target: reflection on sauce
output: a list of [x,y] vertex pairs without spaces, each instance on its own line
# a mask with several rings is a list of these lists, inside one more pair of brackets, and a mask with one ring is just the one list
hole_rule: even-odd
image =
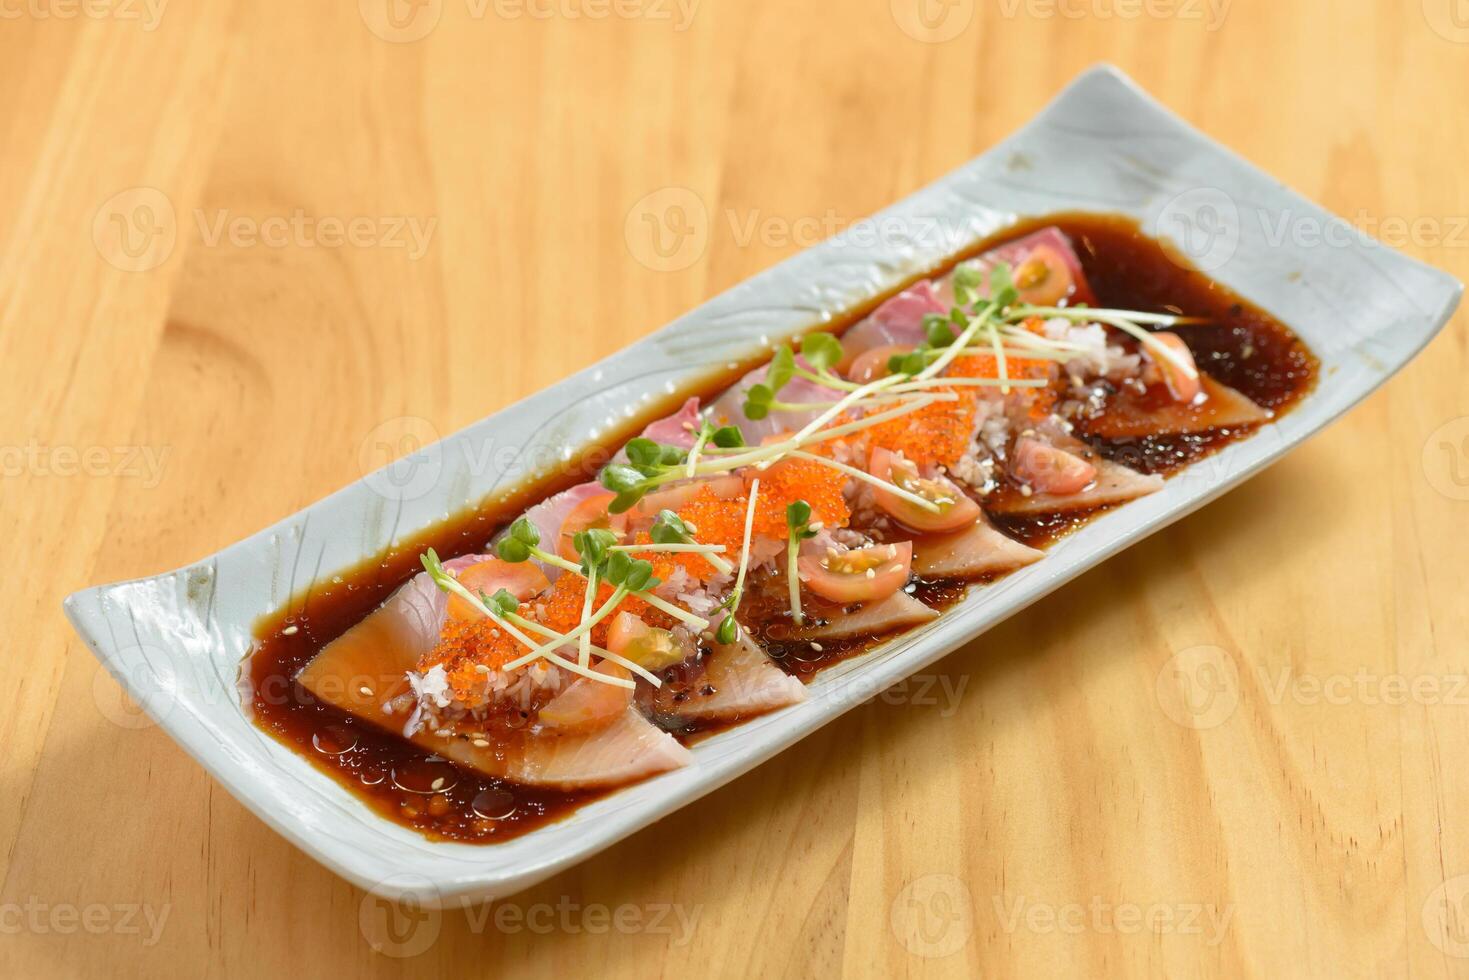
[[[502,841],[552,820],[599,794],[538,790],[482,776],[431,755],[403,739],[314,699],[292,679],[321,648],[366,616],[419,569],[418,554],[432,546],[446,559],[480,550],[499,528],[540,498],[588,478],[599,461],[641,427],[640,420],[585,451],[584,460],[408,539],[379,557],[319,584],[256,625],[258,648],[248,665],[257,725],[348,785],[374,811],[434,838],[481,842]],[[1190,346],[1201,369],[1279,415],[1295,405],[1314,385],[1318,362],[1286,327],[1202,274],[1175,263],[1130,220],[1108,216],[1064,215],[1026,223],[973,247],[928,275],[940,273],[953,263],[1041,227],[1056,224],[1072,238],[1100,306],[1208,317],[1210,324],[1174,328]],[[764,606],[753,596],[741,615],[780,668],[806,681],[825,667],[872,647],[877,638],[812,643],[788,639],[785,609],[772,601]],[[1171,473],[1254,431],[1250,427],[1179,436],[1089,440],[1103,456],[1147,473]],[[1092,513],[991,518],[1002,530],[1032,546],[1043,547],[1097,516]],[[754,360],[649,407],[648,417],[665,414],[689,394],[711,395],[723,390],[759,360]],[[916,581],[909,592],[933,608],[947,608],[964,596],[968,583]],[[861,319],[885,296],[845,315],[833,329],[839,331]],[[685,741],[708,736],[710,729],[675,731]],[[685,682],[674,667],[668,683]]]

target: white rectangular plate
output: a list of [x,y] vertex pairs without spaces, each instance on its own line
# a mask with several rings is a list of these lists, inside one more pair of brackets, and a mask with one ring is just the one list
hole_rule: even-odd
[[[918,670],[1140,538],[1182,517],[1255,473],[1369,394],[1427,343],[1453,313],[1463,288],[1453,278],[1356,235],[1329,235],[1312,247],[1278,239],[1283,220],[1341,232],[1347,226],[1175,118],[1114,69],[1103,66],[1083,74],[1024,129],[965,166],[859,226],[747,281],[601,363],[413,455],[405,467],[380,471],[216,555],[172,573],[80,591],[66,599],[66,612],[95,655],[170,735],[260,818],[317,860],[361,887],[430,904],[499,897],[538,882],[739,776],[884,687]],[[938,621],[820,674],[809,687],[809,700],[701,742],[691,766],[613,793],[560,821],[495,846],[434,842],[376,815],[333,778],[252,725],[237,695],[237,672],[252,643],[252,624],[317,578],[381,552],[399,534],[408,536],[529,475],[534,463],[588,443],[629,410],[880,294],[1020,218],[1070,210],[1120,213],[1138,218],[1150,233],[1172,238],[1206,271],[1291,326],[1321,360],[1319,387],[1284,418],[1170,479],[1165,490],[1110,512],[1054,546],[1045,560],[975,592]]]

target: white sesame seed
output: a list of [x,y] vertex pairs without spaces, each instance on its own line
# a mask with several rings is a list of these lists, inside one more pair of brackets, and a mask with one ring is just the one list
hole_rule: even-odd
[[282,634],[287,636],[296,634],[298,631],[298,627],[294,625],[291,625],[282,630]]
[[430,787],[434,790],[439,790],[444,784],[445,780],[442,776],[434,780]]
[[811,641],[809,646],[814,650],[818,652],[822,652],[824,648],[822,646],[819,642]]
[[359,688],[359,692],[364,696],[371,696],[373,693],[370,687],[364,685]]
[[483,748],[488,747],[490,743],[485,739],[481,738],[477,738],[472,741],[472,744],[476,747]]
[[1027,485],[1022,485],[1020,488],[1020,492],[1023,497],[1028,497],[1032,495],[1032,489]]
[[486,674],[490,673],[490,668],[484,664],[477,664],[475,667],[476,672],[482,674]]

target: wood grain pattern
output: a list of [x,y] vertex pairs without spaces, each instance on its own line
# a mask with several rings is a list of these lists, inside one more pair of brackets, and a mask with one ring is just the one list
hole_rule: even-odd
[[[1122,0],[923,0],[940,44],[910,37],[918,0],[855,0],[844,5],[654,0],[433,0],[327,4],[104,2],[87,15],[62,0],[0,6],[0,463],[8,587],[0,593],[0,962],[6,975],[973,975],[1469,975],[1469,685],[1469,611],[1462,571],[1469,502],[1469,360],[1463,314],[1397,379],[1329,431],[1235,493],[1121,556],[942,662],[929,681],[862,706],[757,772],[495,911],[424,917],[433,941],[414,958],[373,951],[383,911],[265,829],[156,729],[136,725],[60,613],[61,597],[80,586],[172,568],[232,542],[360,476],[367,434],[405,416],[447,433],[607,354],[711,295],[952,169],[1023,122],[1083,67],[1110,59],[1208,133],[1338,213],[1469,279],[1469,140],[1454,113],[1469,76],[1469,39],[1449,0],[1127,3]],[[660,258],[639,228],[639,200],[684,187],[709,219],[695,247]],[[351,244],[294,218],[364,223]]]

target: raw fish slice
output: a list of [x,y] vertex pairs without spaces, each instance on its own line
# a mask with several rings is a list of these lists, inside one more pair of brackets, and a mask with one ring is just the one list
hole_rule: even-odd
[[947,534],[920,537],[914,541],[913,572],[928,578],[949,578],[970,579],[1005,573],[1032,563],[1043,557],[1044,553],[1005,536],[982,518],[967,528]]
[[1096,460],[1097,478],[1091,487],[1072,495],[1034,494],[1028,497],[1013,495],[988,507],[992,513],[1007,515],[1062,513],[1089,509],[1123,503],[1161,490],[1165,482],[1160,475],[1144,475],[1119,464],[1104,460]]
[[[749,389],[765,381],[769,365],[752,370],[716,400],[710,408],[710,418],[715,426],[733,425],[739,428],[747,445],[759,445],[766,437],[800,429],[813,420],[825,410],[825,406],[799,411],[772,411],[763,420],[753,420],[746,417],[742,407]],[[840,400],[845,393],[796,376],[780,390],[777,397],[780,402],[794,403],[817,402],[828,403]],[[798,356],[797,363],[809,370],[811,366]]]
[[[540,548],[550,553],[556,553],[561,528],[568,515],[586,498],[609,493],[600,483],[592,481],[572,487],[553,496],[530,508],[523,516],[535,526],[540,535]],[[549,581],[554,582],[562,570],[554,566],[538,562]]]
[[[1039,246],[1048,246],[1056,251],[1066,263],[1074,284],[1073,292],[1066,298],[1069,305],[1085,302],[1095,305],[1096,300],[1087,281],[1079,258],[1069,238],[1057,227],[1048,227],[994,249],[961,264],[985,272],[1001,262],[1009,264],[1013,271]],[[953,302],[952,272],[937,283],[936,294],[946,312]]]
[[[930,621],[939,615],[938,611],[930,608],[903,591],[898,591],[884,599],[865,604],[849,614],[835,609],[827,624],[796,632],[792,635],[804,640],[826,640],[841,639],[859,635],[877,636]],[[813,616],[822,615],[817,608],[809,610]]]
[[[632,708],[609,726],[591,734],[561,736],[524,734],[480,748],[463,738],[444,738],[423,730],[410,737],[418,745],[484,773],[531,785],[579,789],[619,785],[686,764],[691,755],[673,738],[650,724]],[[420,574],[393,595],[385,604],[321,651],[297,678],[316,697],[374,725],[395,730],[400,726],[381,708],[385,702],[408,688],[404,674],[415,667],[419,657],[438,641],[437,625],[430,636],[425,624],[442,623],[448,603],[426,574]],[[440,595],[436,601],[425,593],[425,587]]]
[[[699,398],[691,397],[681,407],[678,412],[649,424],[640,435],[660,443],[684,449],[692,449],[701,423]],[[619,461],[626,461],[626,450],[619,450],[617,457]]]
[[[447,614],[447,597],[426,573],[420,573],[393,593],[383,604],[320,651],[299,673],[296,680],[321,700],[380,724],[386,721],[381,705],[409,688],[404,675],[415,668],[420,657],[436,645]],[[443,562],[452,572],[484,560],[484,555],[470,555]]]
[[528,786],[578,790],[614,787],[687,765],[694,756],[673,737],[655,727],[631,707],[609,726],[587,735],[524,734],[485,746],[476,746],[466,738],[442,738],[426,731],[413,737],[415,743],[478,772]]
[[848,330],[842,337],[844,353],[843,368],[867,350],[890,345],[917,346],[927,338],[922,319],[927,314],[947,314],[949,307],[939,299],[933,282],[924,280],[888,299],[866,318]]
[[[762,649],[747,637],[742,636],[736,643],[715,648],[706,661],[704,673],[684,688],[688,695],[681,701],[675,700],[672,684],[660,689],[654,699],[654,709],[659,716],[686,722],[726,721],[759,715],[804,700],[806,692],[803,684],[774,665]],[[701,692],[707,687],[714,689],[708,695]]]
[[1273,418],[1273,414],[1240,392],[1201,373],[1201,381],[1205,399],[1196,405],[1169,400],[1162,402],[1149,396],[1146,402],[1139,396],[1125,392],[1112,399],[1102,415],[1084,424],[1087,432],[1109,438],[1126,438],[1153,435],[1198,433],[1212,429],[1260,424]]

